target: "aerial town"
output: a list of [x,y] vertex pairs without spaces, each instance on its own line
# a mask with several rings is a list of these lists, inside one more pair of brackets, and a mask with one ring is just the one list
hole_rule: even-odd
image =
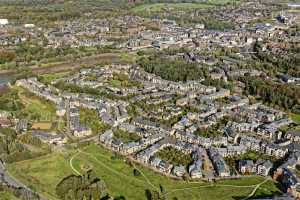
[[[94,11],[83,13],[80,18],[71,13],[70,18],[56,21],[46,24],[34,23],[26,18],[17,20],[8,18],[0,18],[0,128],[0,195],[5,199],[40,200],[54,199],[112,199],[213,199],[262,199],[287,200],[300,199],[300,10],[300,4],[296,2],[252,1],[243,0],[220,5],[216,3],[146,3],[138,2],[122,9],[131,9],[136,14],[109,15],[105,17],[93,16]],[[191,12],[181,11],[182,7],[193,7]]]

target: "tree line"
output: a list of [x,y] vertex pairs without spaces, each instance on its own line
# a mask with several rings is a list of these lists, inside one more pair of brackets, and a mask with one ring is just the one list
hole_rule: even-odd
[[204,70],[199,67],[197,63],[189,63],[185,61],[182,59],[170,60],[172,59],[166,59],[156,55],[152,55],[148,57],[143,57],[138,60],[138,65],[142,68],[147,72],[152,73],[164,79],[172,81],[182,81],[195,80],[199,79],[204,78],[205,74]]
[[300,75],[300,47],[296,45],[291,45],[291,46],[287,51],[287,55],[276,55],[272,53],[268,50],[269,51],[262,51],[262,43],[258,42],[257,41],[254,45],[254,52],[258,53],[254,55],[253,59],[256,68],[262,69],[272,73],[272,74],[281,73],[288,74],[292,76],[299,77]]
[[50,152],[50,149],[43,149],[44,151],[32,153],[24,144],[28,144],[32,146],[38,147],[42,147],[42,142],[37,138],[30,136],[26,136],[26,135],[19,137],[16,131],[12,129],[8,128],[3,128],[1,129],[0,130],[0,157],[2,161],[9,163],[17,162],[20,161],[25,160],[44,155]]
[[261,77],[256,77],[244,76],[246,77],[241,77],[240,80],[241,81],[245,84],[244,94],[247,95],[259,96],[263,102],[276,107],[282,108],[286,110],[289,110],[297,114],[300,114],[300,91],[299,86],[292,84],[279,84],[274,82],[270,80],[266,80]]
[[64,178],[57,184],[56,189],[56,193],[59,198],[63,200],[80,200],[84,199],[89,200],[100,200],[111,199],[109,194],[108,194],[106,186],[103,180],[99,179],[93,172],[92,170],[89,170],[80,176],[72,175],[68,176]]

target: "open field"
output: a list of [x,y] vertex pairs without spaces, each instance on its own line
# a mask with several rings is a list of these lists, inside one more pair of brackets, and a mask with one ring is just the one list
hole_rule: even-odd
[[135,52],[131,53],[128,53],[124,52],[120,54],[120,59],[122,62],[131,63],[135,63],[138,58],[138,56]]
[[[50,63],[46,66],[45,67],[33,66],[29,67],[32,72],[36,74],[42,74],[56,72],[62,72],[75,70],[83,67],[84,66],[89,66],[101,63],[125,63],[125,61],[121,60],[120,57],[119,53],[104,53],[102,54],[95,55],[93,56],[89,56],[78,59],[73,60],[60,63]],[[12,74],[17,73],[17,71],[11,70],[0,70],[0,74]]]
[[61,154],[55,153],[31,160],[24,161],[9,165],[8,169],[12,174],[29,187],[34,190],[40,192],[50,199],[57,199],[55,192],[55,188],[57,183],[64,177],[73,173],[69,165],[69,161],[72,152],[70,152],[65,154]]
[[50,121],[54,119],[56,119],[56,110],[54,106],[51,102],[43,101],[33,95],[29,94],[26,90],[20,87],[15,87],[13,88],[18,90],[18,95],[21,101],[25,106],[25,107],[21,112],[27,115],[32,119],[38,121]]
[[299,125],[300,123],[300,115],[299,114],[295,114],[291,113],[290,116],[294,122],[298,123]]
[[[268,196],[274,195],[274,193],[280,195],[280,192],[276,190],[276,188],[274,184],[275,183],[273,183],[270,181],[267,182],[261,185],[260,189],[259,187],[258,189],[255,193],[255,196],[259,197]],[[270,192],[270,188],[273,188],[273,192]]]
[[19,200],[19,199],[15,197],[15,196],[8,192],[3,191],[5,192],[0,192],[0,200]]
[[214,6],[212,5],[205,4],[199,3],[157,3],[153,4],[146,4],[138,6],[132,9],[135,12],[142,12],[146,11],[157,12],[164,10],[188,10],[200,8],[210,8]]
[[[100,179],[103,179],[107,185],[110,194],[114,196],[124,196],[128,199],[146,199],[145,194],[146,189],[155,190],[162,186],[168,199],[175,197],[179,199],[191,199],[223,200],[234,199],[234,197],[244,197],[250,194],[256,185],[264,180],[262,177],[257,177],[245,178],[237,180],[229,180],[219,181],[213,185],[203,182],[197,182],[189,183],[182,181],[178,181],[159,175],[148,169],[138,166],[141,174],[135,177],[133,173],[133,167],[126,163],[121,159],[116,158],[113,153],[95,145],[89,145],[89,146],[77,152],[71,150],[67,153],[60,154],[54,153],[37,159],[20,162],[9,165],[8,168],[11,174],[18,178],[26,184],[48,197],[56,200],[55,189],[56,184],[64,177],[72,173],[72,167],[74,173],[82,173],[81,168],[83,165],[92,167]],[[266,194],[278,191],[273,182],[269,181],[263,187]]]
[[60,72],[56,73],[49,73],[40,75],[39,77],[43,83],[47,83],[48,84],[52,82],[50,81],[54,81],[53,80],[65,77],[70,73],[68,72]]
[[161,3],[145,4],[137,6],[132,9],[132,11],[137,12],[143,12],[147,11],[152,12],[159,12],[165,10],[180,10],[184,11],[188,10],[197,9],[208,8],[212,8],[216,6],[220,6],[225,5],[228,3],[239,2],[238,0],[207,0],[207,1],[199,3]]
[[237,3],[241,0],[206,0],[205,2],[209,4],[220,5],[224,5],[230,3]]

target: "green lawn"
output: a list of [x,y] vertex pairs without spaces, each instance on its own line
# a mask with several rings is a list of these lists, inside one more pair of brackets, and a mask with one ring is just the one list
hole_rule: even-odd
[[230,3],[237,3],[241,1],[238,0],[206,0],[206,3],[210,4],[219,5],[224,5]]
[[120,74],[114,73],[113,76],[113,78],[108,79],[109,84],[115,87],[120,87],[118,86],[127,87],[135,87],[133,86],[139,87],[140,85],[141,84],[137,81],[133,80],[128,77],[128,75],[124,74]]
[[[138,200],[145,199],[145,190],[149,189],[154,190],[161,185],[167,193],[167,199],[171,199],[176,196],[179,199],[200,200],[198,199],[211,200],[224,200],[233,199],[233,197],[247,196],[251,192],[253,188],[238,188],[222,186],[219,184],[234,185],[240,186],[244,185],[248,186],[262,182],[263,178],[259,177],[254,177],[235,180],[226,180],[217,182],[218,186],[212,186],[206,182],[189,183],[182,181],[176,181],[166,177],[159,175],[148,169],[138,166],[137,168],[141,170],[154,186],[151,186],[142,175],[134,176],[133,171],[133,167],[126,163],[121,159],[116,158],[112,153],[102,148],[95,145],[91,145],[84,148],[82,153],[77,154],[72,163],[76,170],[80,172],[82,167],[87,165],[93,168],[100,179],[104,180],[107,185],[110,194],[114,196],[124,196],[128,199],[133,200]],[[32,188],[44,194],[51,199],[55,199],[55,186],[62,178],[72,173],[69,161],[74,153],[71,149],[68,153],[61,154],[55,153],[37,159],[15,163],[8,166],[9,171],[15,176]],[[265,191],[278,191],[273,182],[268,182],[268,184],[264,184]]]
[[69,165],[69,161],[71,157],[71,152],[62,154],[55,153],[51,154],[38,158],[31,160],[23,161],[15,163],[8,165],[8,171],[15,176],[24,183],[35,191],[41,192],[47,197],[51,199],[57,199],[55,193],[55,187],[59,182],[62,178],[73,173]]
[[84,108],[80,108],[80,122],[85,125],[91,128],[93,134],[97,134],[104,131],[109,128],[109,125],[106,124],[102,122],[98,115],[97,111],[92,109]]
[[161,3],[145,4],[137,6],[132,9],[132,11],[137,12],[143,12],[148,11],[155,12],[159,12],[167,9],[172,10],[183,10],[183,11],[195,9],[207,8],[211,8],[217,6],[222,6],[228,3],[237,2],[239,2],[239,0],[207,0],[206,2],[196,3]]
[[114,137],[121,140],[122,142],[126,143],[139,140],[141,138],[135,133],[131,133],[123,131],[119,129],[115,129],[117,130],[114,130]]
[[12,194],[8,192],[4,191],[5,192],[0,192],[0,200],[18,200],[20,199],[16,197]]
[[62,78],[67,76],[70,72],[59,72],[57,73],[51,73],[39,75],[39,77],[40,81],[46,84],[52,83],[50,82],[56,79]]
[[186,167],[192,162],[192,158],[190,154],[186,154],[179,150],[173,147],[165,147],[165,148],[159,151],[155,154],[157,156],[163,160],[167,161],[167,162],[172,164],[175,165],[182,165]]
[[214,6],[206,4],[198,3],[156,3],[154,4],[146,4],[138,6],[132,9],[135,12],[143,12],[148,11],[155,12],[159,12],[165,9],[178,10],[189,10],[199,8],[210,8]]
[[109,82],[112,86],[117,87],[121,86],[121,81],[113,79],[112,78]]
[[53,120],[56,120],[57,116],[56,115],[56,109],[54,104],[53,103],[40,98],[30,93],[26,90],[20,87],[14,87],[18,92],[18,96],[21,101],[24,105],[24,109],[19,112],[19,115],[23,116],[34,121],[38,121],[49,122]]
[[297,114],[291,113],[290,116],[294,122],[300,124],[300,114]]
[[138,56],[134,53],[131,53],[123,52],[119,55],[121,56],[121,60],[127,63],[135,63],[135,60],[136,62]]
[[261,187],[256,191],[255,196],[260,197],[264,197],[269,196],[276,194],[280,195],[281,193],[282,192],[278,191],[278,187],[277,189],[273,182],[269,181],[261,185]]

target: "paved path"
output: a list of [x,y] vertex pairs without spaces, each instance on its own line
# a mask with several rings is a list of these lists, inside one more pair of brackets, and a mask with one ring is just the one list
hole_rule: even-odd
[[77,156],[79,156],[77,155],[81,153],[79,152],[78,152],[72,156],[69,162],[71,168],[77,175],[81,175],[81,173],[74,168],[73,163],[73,159]]

